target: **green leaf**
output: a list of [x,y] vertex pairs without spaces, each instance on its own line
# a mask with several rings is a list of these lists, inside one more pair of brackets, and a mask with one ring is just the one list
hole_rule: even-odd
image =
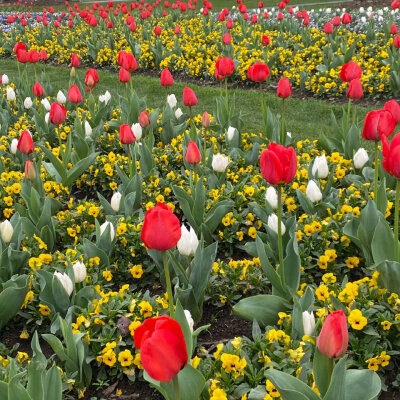
[[250,321],[256,319],[259,324],[263,326],[272,325],[276,324],[278,320],[278,313],[288,311],[290,308],[290,304],[283,298],[273,295],[258,295],[240,300],[233,308],[233,314]]
[[[54,363],[53,365],[47,372],[44,379],[44,393],[49,394],[50,392],[53,400],[62,400],[62,382],[60,372]],[[35,400],[37,398],[32,398]]]
[[373,258],[376,265],[377,265],[386,260],[390,261],[394,261],[394,238],[392,230],[389,225],[385,218],[381,216],[376,226],[371,245],[371,249]]
[[368,370],[359,370],[351,369],[346,371],[344,384],[345,388],[345,393],[344,400],[373,400],[377,399],[379,394],[381,391],[381,380],[378,375],[374,371]]
[[400,295],[400,263],[393,261],[382,261],[376,268],[379,273],[378,281],[379,287],[387,289],[391,293],[396,293]]
[[3,400],[8,400],[8,383],[1,381],[0,382],[0,398]]
[[338,361],[333,370],[329,387],[323,399],[324,400],[334,400],[343,399],[345,394],[345,389],[344,382],[346,370],[346,366],[347,356],[345,356]]
[[188,357],[191,358],[192,352],[193,351],[192,344],[192,334],[185,315],[184,310],[179,300],[178,300],[176,304],[175,316],[175,320],[178,321],[182,329],[182,331],[184,335],[187,351]]
[[298,250],[297,240],[294,234],[291,238],[287,245],[286,250],[286,256],[284,260],[284,267],[285,283],[288,288],[290,288],[293,293],[297,291],[299,286],[300,280],[300,268],[301,262]]
[[329,385],[329,358],[324,355],[316,348],[315,349],[313,364],[313,368],[315,381],[322,397],[325,395],[328,389]]

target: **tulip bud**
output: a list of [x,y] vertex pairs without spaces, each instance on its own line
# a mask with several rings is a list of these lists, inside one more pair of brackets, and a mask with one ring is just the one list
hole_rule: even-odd
[[325,154],[321,155],[323,156],[316,157],[312,169],[312,174],[316,177],[320,179],[324,179],[328,176],[329,172],[328,164],[327,163]]
[[92,132],[92,129],[88,121],[85,121],[84,127],[85,129],[85,136],[91,136]]
[[7,75],[5,74],[3,74],[1,78],[2,78],[1,82],[5,85],[9,84],[9,79]]
[[[276,233],[278,234],[278,216],[275,214],[271,214],[268,218],[268,227]],[[282,221],[281,222],[281,235],[285,235],[283,234],[287,231],[286,230],[285,226]]]
[[13,139],[10,146],[10,152],[15,155],[17,151],[18,141],[18,139]]
[[7,101],[15,101],[16,97],[16,95],[14,91],[11,87],[7,87]]
[[182,225],[181,230],[181,237],[178,242],[177,245],[178,250],[181,255],[189,256],[193,256],[195,253],[197,249],[199,242],[195,232],[193,228],[191,227],[190,226],[190,231],[188,231],[185,225]]
[[73,283],[72,281],[66,273],[63,273],[55,272],[54,275],[60,282],[67,293],[69,297],[70,296],[73,290]]
[[74,264],[73,263],[73,267],[75,283],[79,283],[84,281],[86,278],[87,273],[86,271],[86,267],[84,263],[80,261],[79,261]]
[[60,89],[57,94],[57,102],[61,104],[65,104],[66,102],[66,97],[62,91]]
[[100,228],[100,234],[101,236],[109,225],[110,228],[110,241],[113,241],[115,236],[115,232],[113,224],[109,221],[107,221],[101,225]]
[[185,157],[186,162],[190,164],[196,164],[200,162],[201,160],[201,154],[197,145],[195,141],[190,141],[186,150]]
[[45,121],[48,125],[50,118],[50,114],[48,111],[45,116]]
[[353,158],[354,166],[357,169],[361,169],[369,160],[368,154],[364,148],[359,148],[356,153],[355,153]]
[[148,111],[142,111],[139,117],[139,123],[142,128],[145,128],[150,125],[150,121],[149,116],[147,112]]
[[210,119],[209,115],[207,111],[204,111],[202,118],[202,125],[204,128],[208,128],[210,125]]
[[304,334],[308,336],[310,336],[314,333],[315,327],[315,318],[313,312],[304,311],[302,314],[303,320],[303,326]]
[[[176,96],[173,94],[171,94],[167,96],[167,102],[171,108],[174,108],[176,106],[177,102]],[[179,118],[178,116],[177,118]]]
[[183,114],[183,113],[181,109],[179,107],[175,112],[175,116],[178,120]]
[[50,111],[51,106],[49,100],[47,99],[43,99],[42,98],[41,103],[45,109],[46,111]]
[[0,224],[0,232],[1,238],[5,244],[8,244],[10,242],[14,231],[12,226],[9,220],[7,219],[1,223]]
[[235,128],[231,126],[229,127],[228,128],[227,133],[227,137],[228,141],[231,141],[233,138],[235,132]]
[[134,123],[131,128],[133,132],[135,137],[136,137],[136,140],[140,140],[142,136],[142,128],[140,124],[141,123]]
[[278,207],[278,198],[276,189],[272,186],[270,186],[266,191],[265,198],[273,209],[277,209]]
[[70,77],[73,78],[76,76],[76,72],[75,67],[72,67],[70,73]]
[[322,198],[322,194],[319,188],[315,182],[314,180],[310,180],[307,185],[306,190],[306,195],[310,201],[314,203],[319,202]]
[[193,333],[194,322],[190,312],[189,310],[184,310],[184,313],[188,324],[190,329],[191,333]]
[[33,104],[33,103],[30,97],[27,97],[24,101],[24,107],[25,109],[29,109],[32,108]]
[[114,211],[117,212],[119,211],[121,198],[122,197],[121,193],[117,192],[115,192],[112,197],[111,200],[111,206]]
[[215,172],[219,172],[221,173],[225,172],[229,162],[229,158],[228,157],[221,154],[220,154],[215,155],[214,153],[212,161],[212,167]]
[[25,166],[25,176],[28,180],[32,181],[36,179],[36,172],[35,167],[32,161],[31,160],[27,160]]

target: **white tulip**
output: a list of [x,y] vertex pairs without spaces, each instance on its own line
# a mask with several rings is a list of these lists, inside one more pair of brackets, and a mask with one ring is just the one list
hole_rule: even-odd
[[365,11],[364,7],[360,7],[359,10],[360,13],[364,13]]
[[122,196],[120,192],[115,192],[112,197],[111,200],[111,206],[114,211],[117,212],[119,211],[121,198]]
[[314,333],[315,327],[315,318],[313,312],[304,311],[302,314],[303,318],[303,326],[304,334],[308,336],[310,336]]
[[3,74],[2,77],[2,83],[5,85],[9,84],[9,79],[7,75],[5,74]]
[[84,281],[86,278],[87,273],[86,271],[86,267],[84,263],[80,261],[77,261],[73,266],[74,275],[75,283],[79,283]]
[[10,152],[15,155],[17,153],[18,139],[13,139],[10,146]]
[[85,121],[84,127],[85,129],[85,136],[91,136],[92,134],[92,129],[88,121]]
[[46,99],[42,99],[41,101],[41,105],[42,104],[46,111],[50,111],[51,106],[48,99],[44,98]]
[[12,89],[14,88],[8,87],[7,88],[7,100],[10,101],[14,101],[16,99],[16,95],[14,90]]
[[190,256],[194,255],[197,249],[199,242],[196,234],[193,228],[191,226],[189,231],[184,224],[181,227],[181,237],[178,242],[177,244],[177,248],[179,252],[181,255]]
[[99,101],[105,103],[106,106],[111,98],[111,95],[108,90],[107,90],[104,95],[100,95],[99,97]]
[[0,231],[1,239],[2,239],[4,243],[8,244],[11,240],[14,230],[9,220],[7,219],[1,223],[0,224]]
[[372,7],[370,5],[367,9],[367,12],[371,12],[372,11]]
[[382,9],[378,9],[377,12],[378,15],[381,16],[383,15],[383,10]]
[[175,94],[171,94],[167,96],[167,102],[171,108],[174,108],[177,104],[177,100]]
[[109,221],[107,221],[101,225],[100,228],[100,234],[101,236],[109,225],[110,228],[110,239],[112,242],[115,236],[115,232],[113,224]]
[[142,128],[140,124],[141,123],[134,123],[131,128],[135,136],[136,140],[140,140],[142,137]]
[[272,186],[270,186],[266,191],[265,198],[273,209],[277,209],[278,207],[278,198],[276,189]]
[[306,195],[310,201],[314,203],[319,202],[322,198],[322,193],[321,191],[317,185],[314,180],[310,180],[307,185],[306,190]]
[[227,138],[230,142],[232,140],[235,132],[235,128],[231,126],[229,128],[228,126],[227,134]]
[[194,322],[190,312],[189,310],[184,310],[184,313],[188,324],[190,329],[191,333],[193,333]]
[[57,102],[61,104],[65,104],[67,100],[65,95],[64,94],[60,89],[57,94]]
[[55,272],[54,275],[60,282],[69,296],[70,296],[73,290],[73,283],[72,281],[66,273],[63,273]]
[[215,154],[217,155],[213,155],[212,163],[212,167],[215,172],[221,172],[219,173],[225,172],[229,162],[229,157],[225,156],[221,154]]
[[45,116],[45,121],[48,125],[49,121],[50,114],[48,111]]
[[364,23],[366,23],[366,17],[364,16],[361,17],[361,22]]
[[25,109],[29,109],[32,108],[33,104],[32,99],[30,97],[26,97],[28,98],[25,98],[24,103],[24,107]]
[[[275,214],[271,214],[268,218],[268,227],[276,233],[278,234],[278,216]],[[287,231],[286,230],[285,226],[282,221],[281,222],[281,235],[285,235],[283,234]]]
[[331,12],[331,8],[327,8],[326,11],[327,14],[330,14]]
[[363,167],[369,160],[368,154],[364,148],[359,148],[356,153],[355,153],[353,158],[354,166],[355,168],[359,169],[363,168]]
[[175,116],[178,120],[183,114],[183,113],[181,109],[179,107],[175,112]]
[[320,179],[324,179],[328,176],[329,172],[329,170],[325,154],[321,155],[323,156],[316,157],[312,169],[312,173],[315,177]]

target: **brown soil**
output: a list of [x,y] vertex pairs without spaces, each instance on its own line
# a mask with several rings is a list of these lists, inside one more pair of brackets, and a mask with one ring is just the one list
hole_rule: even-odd
[[344,1],[341,5],[340,3],[340,7],[352,8],[356,8],[365,7],[363,8],[370,7],[390,7],[392,0],[355,0],[353,1],[348,2]]

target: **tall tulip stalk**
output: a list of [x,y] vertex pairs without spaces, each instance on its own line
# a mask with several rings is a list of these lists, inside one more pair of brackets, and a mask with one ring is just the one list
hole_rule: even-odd
[[286,134],[285,123],[285,99],[290,96],[291,96],[292,92],[292,88],[290,82],[286,77],[282,77],[278,83],[277,94],[278,97],[282,98],[282,103],[281,124],[281,131],[280,142],[283,146],[285,143]]

